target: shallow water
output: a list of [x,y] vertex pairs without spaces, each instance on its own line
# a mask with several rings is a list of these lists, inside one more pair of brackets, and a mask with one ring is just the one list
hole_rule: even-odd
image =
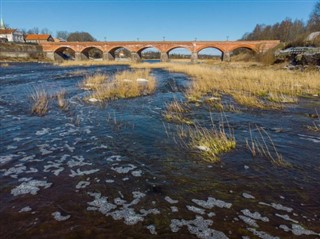
[[[85,75],[100,72],[112,75],[129,67],[125,66],[74,67],[64,68],[43,64],[14,64],[0,70],[0,108],[1,126],[0,179],[0,224],[1,238],[160,238],[320,238],[320,233],[320,159],[320,134],[306,129],[314,122],[307,115],[320,109],[319,98],[300,100],[299,104],[286,106],[282,111],[254,111],[238,106],[239,112],[225,112],[225,116],[234,132],[237,142],[236,150],[221,156],[221,163],[215,164],[204,161],[198,154],[181,146],[177,140],[177,125],[165,121],[162,115],[165,105],[175,99],[183,100],[183,92],[191,81],[184,75],[159,69],[152,71],[158,82],[157,90],[154,95],[99,104],[88,104],[81,99],[89,93],[78,87]],[[281,167],[260,156],[253,158],[246,148],[245,140],[250,138],[249,127],[263,126],[273,140],[279,152],[292,167]],[[34,88],[46,88],[52,95],[64,88],[70,105],[67,111],[60,110],[54,97],[50,101],[48,114],[44,118],[31,115],[30,94]],[[209,127],[213,123],[221,123],[221,113],[210,110],[205,106],[193,106],[189,116],[203,126]],[[233,101],[226,97],[225,101]]]

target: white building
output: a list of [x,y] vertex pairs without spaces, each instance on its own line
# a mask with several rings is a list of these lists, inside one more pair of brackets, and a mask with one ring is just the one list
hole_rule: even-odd
[[24,38],[23,33],[16,29],[6,29],[6,28],[4,24],[2,19],[1,18],[0,27],[0,41],[15,42],[24,42]]

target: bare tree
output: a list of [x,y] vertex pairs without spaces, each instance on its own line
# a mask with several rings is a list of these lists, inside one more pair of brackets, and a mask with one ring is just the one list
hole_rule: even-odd
[[317,1],[311,14],[307,25],[309,32],[311,32],[320,31],[320,1]]
[[57,30],[56,35],[57,38],[67,40],[67,39],[69,36],[70,35],[69,32],[65,31],[58,31]]

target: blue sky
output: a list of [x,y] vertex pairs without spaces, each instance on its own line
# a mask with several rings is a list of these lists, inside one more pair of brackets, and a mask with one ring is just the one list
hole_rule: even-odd
[[163,36],[167,40],[212,40],[226,40],[227,36],[231,40],[237,40],[245,33],[253,30],[255,24],[272,24],[287,18],[307,20],[317,0],[249,0],[245,1],[235,0],[198,0],[153,0],[128,1],[122,0],[114,1],[106,0],[55,0],[2,0],[2,8],[4,21],[13,28],[28,29],[35,27],[48,28],[54,35],[57,30],[76,31],[86,31],[92,34],[96,39],[112,41],[121,40],[125,41],[134,40],[163,40]]

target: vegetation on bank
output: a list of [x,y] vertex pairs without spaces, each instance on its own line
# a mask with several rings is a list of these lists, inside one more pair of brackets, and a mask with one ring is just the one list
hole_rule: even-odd
[[85,78],[82,86],[93,91],[87,98],[88,101],[101,101],[118,99],[123,98],[131,98],[146,95],[152,94],[155,90],[156,86],[156,82],[154,77],[150,73],[149,69],[138,69],[131,71],[126,71],[115,74],[113,78],[109,78],[107,75],[101,74],[96,74]]

